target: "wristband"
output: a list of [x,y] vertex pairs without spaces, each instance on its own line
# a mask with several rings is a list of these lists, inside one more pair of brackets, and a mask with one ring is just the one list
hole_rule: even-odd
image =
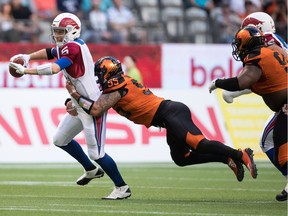
[[78,100],[78,103],[83,110],[87,113],[90,114],[90,112],[93,106],[94,102],[94,101],[90,99],[83,96],[80,96]]

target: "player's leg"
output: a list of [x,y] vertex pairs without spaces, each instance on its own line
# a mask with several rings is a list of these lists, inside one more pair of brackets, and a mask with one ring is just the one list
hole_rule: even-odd
[[[286,170],[286,175],[287,173],[287,164],[288,154],[287,133],[287,123],[288,119],[286,114],[283,113],[285,112],[280,111],[277,118],[275,122],[273,135],[273,139],[275,148],[275,156],[276,160],[279,164],[282,169]],[[288,188],[288,181],[285,188],[280,194],[278,194],[275,198],[279,201],[283,201],[287,200]],[[286,176],[286,180],[287,178],[287,174]]]
[[167,106],[169,111],[169,115],[165,115],[164,123],[171,133],[179,140],[185,140],[186,144],[192,149],[196,152],[200,154],[208,154],[222,156],[233,159],[233,161],[238,162],[242,162],[249,170],[253,178],[257,178],[257,171],[256,166],[253,159],[253,151],[248,148],[242,151],[234,149],[220,142],[212,140],[207,140],[197,126],[193,122],[191,117],[191,113],[189,109],[185,104],[177,102],[170,102]]
[[53,138],[53,141],[54,145],[64,150],[65,151],[79,162],[83,167],[86,171],[88,171],[96,169],[96,167],[84,152],[82,148],[79,143],[78,143],[74,140],[73,139],[77,134],[81,132],[82,128],[82,125],[80,120],[76,117],[72,116],[67,113],[63,118],[62,120],[58,126],[55,134]]
[[84,127],[84,131],[86,139],[88,150],[88,154],[91,159],[98,163],[113,182],[115,186],[114,190],[112,192],[109,196],[105,197],[105,199],[122,199],[127,198],[131,196],[131,191],[129,187],[125,182],[122,177],[118,169],[116,162],[106,153],[104,149],[106,134],[106,121],[107,113],[105,113],[100,117],[93,117],[83,112],[80,116]]
[[277,116],[277,114],[275,113],[270,116],[266,122],[261,136],[260,143],[260,147],[262,150],[267,156],[272,163],[282,174],[282,175],[287,176],[287,170],[282,168],[277,161],[275,161],[274,145],[273,136],[273,132],[274,126]]
[[171,157],[175,163],[179,166],[183,166],[200,164],[212,162],[220,162],[228,165],[228,166],[234,173],[238,181],[242,181],[244,177],[244,170],[241,162],[237,161],[235,161],[231,158],[229,158],[225,156],[216,155],[212,154],[200,154],[190,149],[185,142],[181,142],[181,141],[176,139],[176,137],[172,134],[170,134],[170,130],[168,128],[167,133],[167,142],[170,148],[170,151]]

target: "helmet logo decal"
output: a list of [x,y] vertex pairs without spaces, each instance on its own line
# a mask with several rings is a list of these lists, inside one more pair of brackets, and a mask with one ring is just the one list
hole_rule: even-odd
[[252,17],[250,17],[248,18],[243,21],[242,28],[248,26],[250,24],[254,24],[252,25],[258,26],[259,24],[263,24],[264,22]]
[[63,18],[59,24],[60,27],[64,27],[71,26],[75,27],[77,29],[81,28],[78,26],[78,25],[73,19],[69,18],[64,18],[64,20]]

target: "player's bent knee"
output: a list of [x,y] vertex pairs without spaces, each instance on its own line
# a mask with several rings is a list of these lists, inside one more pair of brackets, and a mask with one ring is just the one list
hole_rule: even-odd
[[68,144],[68,143],[64,141],[64,140],[57,136],[54,136],[53,139],[53,144],[58,147],[65,146]]
[[95,149],[90,149],[92,148],[89,149],[88,147],[88,155],[90,159],[95,161],[96,160],[97,160],[103,157],[104,156],[104,152],[103,154],[98,154],[98,151]]
[[174,158],[176,157],[172,158],[175,164],[178,166],[182,167],[187,165],[186,160],[183,158]]

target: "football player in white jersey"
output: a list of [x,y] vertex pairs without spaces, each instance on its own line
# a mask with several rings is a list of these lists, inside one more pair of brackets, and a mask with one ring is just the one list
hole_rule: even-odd
[[[56,46],[52,48],[48,48],[37,51],[30,54],[20,54],[13,56],[10,60],[9,66],[15,68],[17,73],[21,74],[40,75],[52,75],[62,71],[67,80],[74,84],[77,90],[87,97],[97,100],[101,93],[100,89],[96,83],[96,76],[94,76],[94,63],[90,51],[84,41],[80,39],[81,23],[76,15],[69,13],[61,13],[53,20],[51,28],[52,34],[52,39]],[[129,187],[124,181],[119,171],[115,162],[104,150],[104,146],[106,131],[106,119],[107,113],[104,113],[101,117],[97,118],[87,114],[78,104],[72,97],[65,102],[67,113],[61,121],[53,138],[53,143],[68,153],[74,158],[83,166],[85,171],[83,175],[77,180],[77,184],[82,185],[87,185],[91,179],[103,177],[104,171],[112,180],[115,186],[111,194],[102,199],[121,199],[131,197],[131,192]],[[83,130],[84,130],[88,151],[89,159],[79,144],[73,138]],[[40,65],[34,68],[27,68],[29,60],[33,60],[46,59],[50,60],[56,58],[56,61]],[[12,62],[14,58],[21,57],[25,59],[24,66]],[[94,165],[90,160],[93,160],[102,167],[102,169]]]
[[[256,12],[247,16],[243,21],[241,27],[242,28],[249,25],[254,25],[264,33],[265,38],[266,46],[272,49],[278,49],[276,50],[282,49],[281,52],[287,55],[288,50],[287,45],[281,37],[275,33],[275,25],[273,20],[271,16],[266,13],[262,12]],[[287,170],[280,167],[278,163],[274,160],[274,144],[272,134],[273,136],[273,131],[275,120],[277,117],[277,113],[272,113],[266,122],[261,136],[260,142],[260,146],[263,152],[267,155],[270,160],[274,165],[282,174],[288,180],[287,174]],[[251,90],[245,89],[245,90],[234,92],[223,90],[222,95],[223,99],[228,103],[232,103],[234,98],[242,95],[251,93]],[[288,184],[287,184],[284,190],[280,193],[275,196],[278,201],[283,201],[287,200]]]

